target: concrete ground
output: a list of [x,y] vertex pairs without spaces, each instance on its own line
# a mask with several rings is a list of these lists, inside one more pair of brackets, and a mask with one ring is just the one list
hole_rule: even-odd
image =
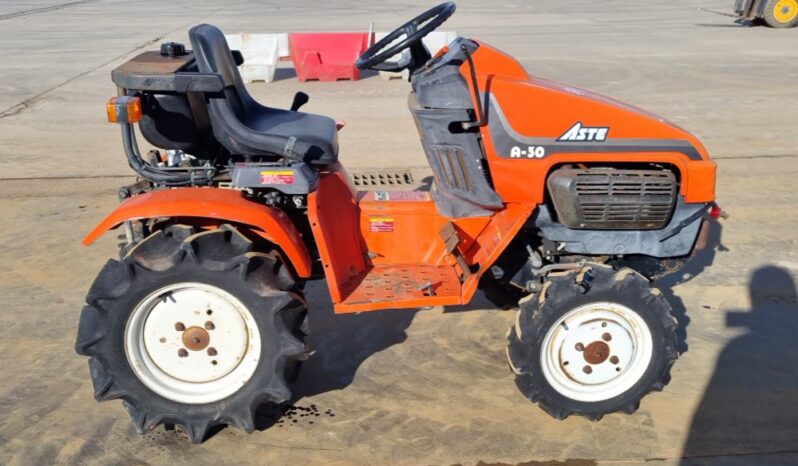
[[[742,27],[729,18],[696,11],[696,5],[728,11],[732,0],[662,0],[642,2],[573,0],[568,2],[463,0],[445,28],[488,42],[517,57],[532,74],[595,90],[653,111],[696,133],[719,162],[718,200],[732,215],[723,225],[720,248],[697,259],[686,282],[661,284],[677,311],[686,310],[683,326],[689,347],[677,363],[667,390],[646,397],[636,415],[610,415],[598,424],[578,418],[555,422],[517,392],[504,362],[504,333],[515,313],[490,310],[483,298],[464,308],[396,311],[334,316],[323,284],[310,285],[312,344],[317,351],[299,379],[297,407],[269,429],[249,435],[226,428],[201,445],[191,445],[183,433],[158,429],[144,436],[136,435],[120,402],[99,404],[93,401],[86,360],[72,351],[83,294],[106,259],[115,254],[116,239],[110,234],[89,250],[80,245],[81,236],[116,204],[116,187],[132,179],[123,157],[117,128],[104,122],[104,103],[114,92],[109,70],[133,55],[167,40],[185,40],[189,26],[210,21],[231,32],[365,29],[373,19],[378,30],[388,29],[432,4],[415,0],[397,2],[229,1],[13,0],[0,3],[0,292],[5,311],[0,314],[0,458],[2,464],[486,464],[798,464],[798,306],[795,288],[798,252],[795,180],[798,176],[798,31]],[[312,95],[305,110],[330,115],[349,123],[341,134],[341,160],[356,171],[376,167],[409,167],[424,173],[425,160],[405,104],[408,83],[371,77],[357,82],[299,83],[284,69],[279,82],[250,86],[257,98],[274,106],[288,106],[296,89]],[[321,416],[305,415],[314,405]]]

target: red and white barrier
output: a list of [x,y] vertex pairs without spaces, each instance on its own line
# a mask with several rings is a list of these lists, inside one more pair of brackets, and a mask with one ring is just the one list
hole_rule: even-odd
[[[289,58],[293,61],[297,77],[300,81],[317,80],[321,81],[358,80],[361,73],[354,66],[355,60],[372,44],[386,36],[389,33],[343,32],[317,32],[313,33],[287,33],[277,34],[243,33],[225,35],[231,50],[239,50],[244,58],[244,62],[239,68],[243,80],[248,83],[256,81],[273,82],[278,60]],[[434,31],[422,39],[425,45],[433,55],[456,38],[457,34],[453,31]],[[379,71],[380,76],[385,79],[400,78],[408,79],[408,71],[397,72]],[[391,57],[390,61],[400,63],[409,60],[410,52],[406,50]]]
[[242,33],[225,35],[230,50],[239,50],[244,58],[244,63],[238,68],[243,80],[248,83],[256,81],[273,82],[277,63],[280,58],[289,56],[288,39],[288,34],[263,34]]
[[355,61],[369,46],[369,34],[364,32],[338,33],[324,33],[290,33],[289,38],[290,56],[293,61],[297,76],[300,81],[314,80],[327,81],[335,81],[343,79],[354,80],[358,79],[360,73],[354,66]]

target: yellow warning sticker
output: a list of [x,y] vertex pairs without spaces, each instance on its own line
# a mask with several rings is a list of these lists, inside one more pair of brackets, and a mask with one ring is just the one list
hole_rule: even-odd
[[260,183],[266,185],[290,185],[294,184],[295,180],[294,172],[290,170],[266,170],[260,172]]
[[369,220],[370,228],[369,228],[371,232],[393,232],[395,222],[393,218],[387,217],[370,217]]

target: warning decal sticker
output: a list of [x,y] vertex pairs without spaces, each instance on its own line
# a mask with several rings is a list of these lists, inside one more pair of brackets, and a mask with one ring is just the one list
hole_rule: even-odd
[[281,185],[293,185],[295,181],[295,176],[293,171],[289,170],[268,170],[260,172],[260,184]]
[[372,232],[394,232],[394,219],[386,217],[370,217],[369,220],[369,230]]

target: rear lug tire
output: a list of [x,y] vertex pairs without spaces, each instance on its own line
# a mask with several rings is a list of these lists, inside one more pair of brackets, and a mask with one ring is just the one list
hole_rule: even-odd
[[99,401],[121,399],[139,433],[145,433],[160,424],[181,426],[193,442],[202,442],[209,429],[221,424],[233,425],[250,432],[255,428],[254,416],[258,406],[264,403],[282,403],[292,398],[288,383],[308,354],[304,342],[306,327],[306,305],[290,274],[276,253],[253,252],[251,241],[230,226],[197,233],[189,226],[175,225],[155,232],[129,250],[121,261],[111,260],[105,265],[90,289],[79,323],[76,351],[88,357],[95,398]]

